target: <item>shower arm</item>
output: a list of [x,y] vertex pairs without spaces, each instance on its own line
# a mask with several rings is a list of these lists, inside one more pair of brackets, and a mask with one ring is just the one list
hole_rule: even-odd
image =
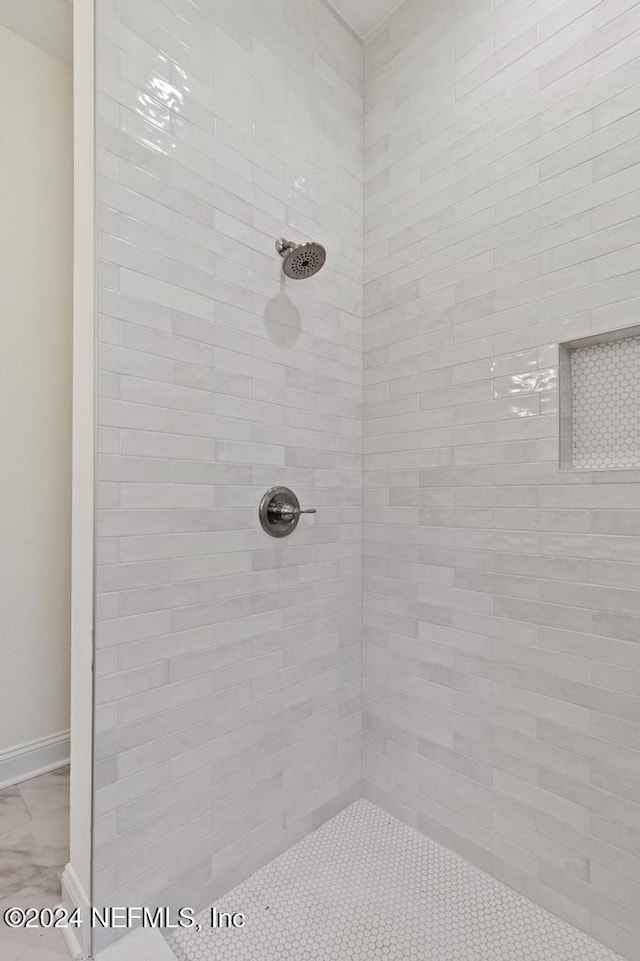
[[279,238],[276,242],[276,249],[281,257],[285,257],[287,253],[296,249],[299,245],[291,241],[289,241],[284,238]]

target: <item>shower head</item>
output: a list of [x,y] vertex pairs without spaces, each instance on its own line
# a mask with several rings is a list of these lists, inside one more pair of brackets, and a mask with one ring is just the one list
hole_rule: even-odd
[[280,238],[276,243],[276,249],[283,259],[283,270],[286,276],[292,279],[300,280],[310,278],[320,271],[326,262],[326,249],[320,244],[315,242],[299,244]]

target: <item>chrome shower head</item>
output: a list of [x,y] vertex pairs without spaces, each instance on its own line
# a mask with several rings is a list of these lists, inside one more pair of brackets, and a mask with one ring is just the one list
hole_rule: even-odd
[[276,249],[283,259],[283,270],[286,276],[292,279],[300,280],[310,278],[320,271],[326,262],[326,249],[320,244],[314,242],[299,244],[280,238],[276,243]]

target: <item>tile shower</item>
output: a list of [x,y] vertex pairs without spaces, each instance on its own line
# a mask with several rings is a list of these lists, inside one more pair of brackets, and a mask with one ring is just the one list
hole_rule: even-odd
[[[271,943],[227,942],[228,958],[324,957],[295,938],[317,943],[319,927],[286,914],[288,872],[314,901],[361,885],[354,916],[364,930],[373,905],[405,885],[403,924],[415,925],[420,959],[581,959],[640,958],[640,475],[633,470],[560,462],[560,346],[634,327],[640,316],[640,73],[640,4],[624,0],[408,0],[362,45],[322,0],[143,0],[97,0],[99,277],[97,594],[94,895],[97,903],[207,906],[227,897],[279,912]],[[266,489],[285,484],[317,512],[283,542],[269,539],[259,525],[257,506]],[[285,280],[274,243],[279,236],[321,241],[329,255],[323,271],[305,282]],[[330,958],[412,957],[391,934],[383,944],[342,941],[325,946]],[[617,363],[633,367],[637,343],[619,339]],[[361,873],[340,873],[340,850],[352,850]],[[176,956],[196,961],[203,947],[175,942]],[[580,381],[590,405],[604,373]],[[449,917],[455,937],[437,941],[437,922]],[[492,935],[486,913],[498,902],[504,908]],[[481,916],[485,942],[463,936]],[[397,850],[409,851],[407,872],[399,877]],[[389,882],[383,890],[371,881],[372,864]]]
[[[99,205],[99,487],[96,658],[95,900],[112,904],[205,905],[357,798],[361,792],[361,564],[363,103],[361,46],[323,3],[271,4],[235,0],[115,3],[97,2]],[[303,507],[319,509],[282,543],[267,536],[258,523],[258,506],[265,491],[281,484],[296,490]],[[331,261],[315,279],[286,282],[274,240],[317,238],[331,251]]]

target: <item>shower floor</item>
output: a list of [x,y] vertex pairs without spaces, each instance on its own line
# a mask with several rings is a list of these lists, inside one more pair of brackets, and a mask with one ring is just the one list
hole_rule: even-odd
[[621,961],[619,956],[436,843],[364,800],[357,802],[220,899],[216,906],[219,911],[244,913],[246,920],[244,928],[225,930],[209,928],[209,910],[201,914],[202,932],[180,932],[168,941],[179,961],[416,961]]

